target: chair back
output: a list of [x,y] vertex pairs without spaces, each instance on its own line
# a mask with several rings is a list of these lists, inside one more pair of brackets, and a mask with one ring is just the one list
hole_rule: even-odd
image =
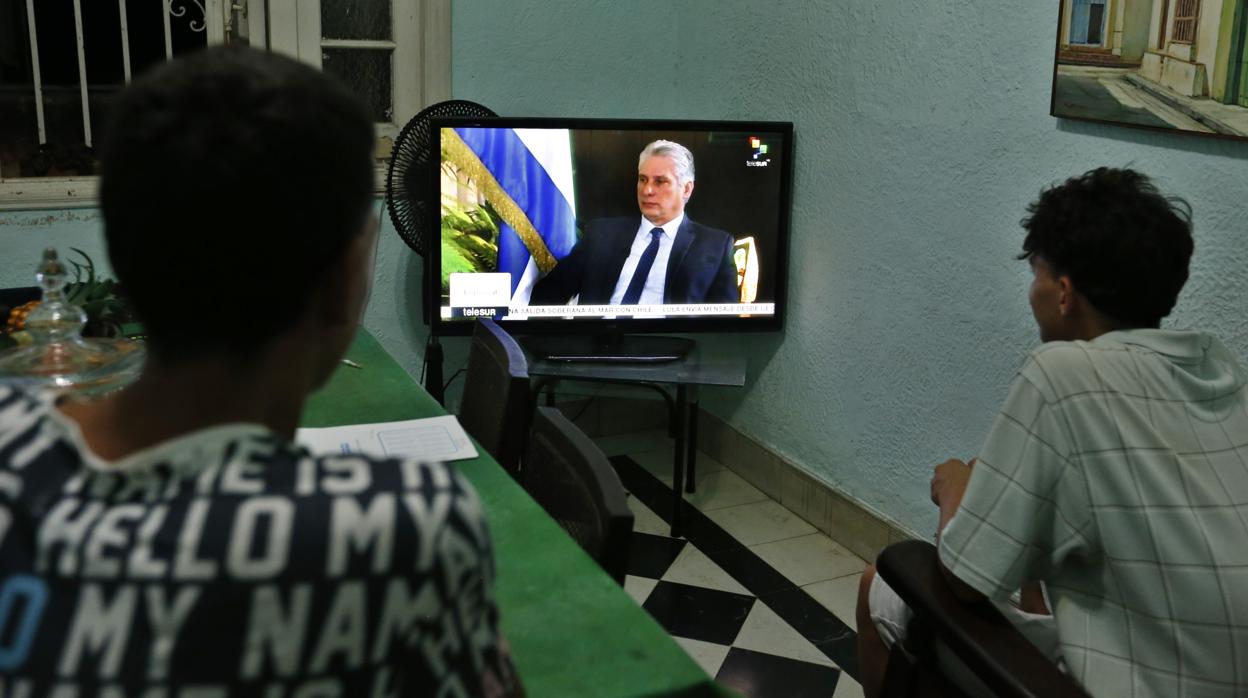
[[878,573],[915,613],[907,628],[905,641],[895,644],[890,654],[881,695],[887,698],[921,696],[959,696],[965,694],[944,671],[936,657],[935,644],[940,641],[985,685],[989,694],[1006,698],[1089,698],[1087,692],[1047,657],[1004,617],[996,607],[986,601],[970,604],[961,601],[950,586],[941,567],[936,546],[924,541],[908,540],[892,544],[882,551],[876,561]]
[[512,477],[517,477],[532,408],[526,357],[517,342],[492,320],[482,318],[475,323],[458,419],[463,427]]
[[623,584],[628,562],[628,551],[635,517],[627,505],[625,491],[618,476],[605,455],[579,428],[554,407],[538,407],[535,411],[522,471],[522,485],[530,494],[570,535],[592,557],[619,583]]

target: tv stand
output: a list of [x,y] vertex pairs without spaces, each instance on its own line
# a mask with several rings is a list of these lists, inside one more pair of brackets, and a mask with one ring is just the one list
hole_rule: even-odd
[[[533,390],[536,397],[548,389],[547,404],[553,406],[555,386],[562,381],[584,381],[602,383],[629,384],[654,390],[661,394],[669,409],[669,432],[675,439],[673,458],[671,532],[673,538],[681,535],[681,511],[684,504],[683,492],[693,493],[695,489],[695,471],[697,435],[697,410],[700,386],[742,387],[745,383],[747,361],[745,357],[718,347],[709,351],[699,347],[691,340],[680,340],[689,342],[689,354],[670,361],[616,361],[604,362],[596,358],[590,361],[552,360],[539,358],[527,340],[523,343],[529,353],[528,374],[534,379]],[[629,337],[626,341],[634,339],[674,339],[649,337]]]
[[533,336],[521,338],[521,343],[531,355],[545,360],[564,362],[593,363],[640,363],[645,364],[671,362],[685,358],[694,347],[694,340],[676,337],[643,335],[627,335],[620,333],[611,332],[592,335]]

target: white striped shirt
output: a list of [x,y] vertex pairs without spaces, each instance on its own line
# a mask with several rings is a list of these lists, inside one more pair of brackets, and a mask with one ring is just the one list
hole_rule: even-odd
[[1065,661],[1076,678],[1096,696],[1248,696],[1248,389],[1245,371],[1222,343],[1205,333],[1147,329],[1106,333],[1090,342],[1055,342],[1041,346],[1030,354],[987,438],[958,511],[941,535],[940,552],[944,564],[964,582],[993,598],[1004,598],[1026,581],[1044,580],[1048,585]]

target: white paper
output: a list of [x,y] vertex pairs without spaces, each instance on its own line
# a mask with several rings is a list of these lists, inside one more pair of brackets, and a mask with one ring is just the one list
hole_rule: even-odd
[[435,417],[401,421],[318,428],[303,428],[296,431],[295,441],[317,454],[344,454],[357,453],[385,457],[412,457],[428,461],[449,461],[476,458],[478,453],[462,427],[452,414]]

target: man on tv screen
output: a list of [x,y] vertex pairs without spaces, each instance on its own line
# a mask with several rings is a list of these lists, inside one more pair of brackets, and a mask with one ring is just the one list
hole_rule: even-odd
[[694,165],[692,153],[680,143],[658,139],[645,147],[639,157],[636,193],[642,220],[631,217],[591,220],[581,240],[549,273],[535,284],[529,301],[535,305],[562,305],[577,297],[580,304],[651,305],[685,303],[735,303],[741,301],[733,255],[733,238],[729,233],[694,222],[684,212],[694,188]]

